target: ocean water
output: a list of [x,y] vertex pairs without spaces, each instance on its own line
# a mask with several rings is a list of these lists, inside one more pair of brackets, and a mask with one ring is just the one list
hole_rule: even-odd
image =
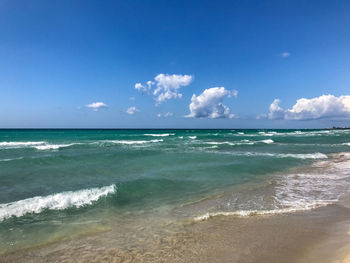
[[[312,209],[338,202],[349,190],[350,164],[350,130],[0,130],[0,254],[19,249],[34,247],[85,235],[117,229],[129,237],[134,230],[153,225],[150,232],[160,227],[160,223],[196,221],[204,220],[217,215],[247,216],[286,213]],[[124,245],[128,243],[125,239],[119,242]]]

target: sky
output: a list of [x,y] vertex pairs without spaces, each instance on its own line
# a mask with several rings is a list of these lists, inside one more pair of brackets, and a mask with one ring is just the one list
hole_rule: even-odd
[[60,0],[40,1],[0,0],[0,128],[319,128],[337,126],[350,126],[350,1],[345,0],[273,1],[268,0],[234,1],[165,1],[140,0],[128,1],[70,1]]

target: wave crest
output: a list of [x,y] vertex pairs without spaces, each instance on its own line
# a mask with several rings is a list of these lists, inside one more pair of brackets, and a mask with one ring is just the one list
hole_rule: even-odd
[[90,205],[94,202],[103,197],[116,192],[116,185],[112,185],[99,188],[94,188],[75,191],[69,191],[46,196],[38,196],[26,199],[4,204],[0,204],[0,221],[14,216],[19,217],[24,215],[28,213],[39,213],[46,209],[55,210],[62,210],[71,207],[81,207],[86,205]]
[[144,134],[145,136],[160,137],[165,137],[175,135],[174,133],[166,133],[164,134]]
[[154,142],[163,142],[163,139],[157,139],[153,140],[141,140],[137,141],[125,140],[109,140],[101,141],[107,143],[124,144],[128,145],[137,144],[156,143]]

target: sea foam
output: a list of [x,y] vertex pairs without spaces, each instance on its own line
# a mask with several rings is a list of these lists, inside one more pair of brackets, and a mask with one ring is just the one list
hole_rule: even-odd
[[298,173],[282,174],[275,178],[273,199],[275,208],[271,209],[260,209],[225,211],[208,212],[198,216],[194,217],[194,221],[200,221],[209,219],[218,216],[229,216],[246,217],[258,215],[270,215],[296,212],[309,210],[328,205],[338,202],[343,194],[349,193],[349,183],[348,179],[350,175],[350,153],[342,153],[331,156],[336,157],[337,161],[332,159],[325,161],[320,161],[314,165],[320,169],[315,168],[312,173]]
[[0,159],[0,162],[6,162],[10,161],[23,159],[23,157],[18,157],[16,158],[10,158],[4,159]]
[[144,134],[145,136],[160,137],[165,137],[175,135],[174,133],[166,133],[164,134]]
[[35,146],[32,146],[38,150],[56,150],[58,149],[67,147],[78,144],[79,143],[73,143],[69,144],[47,144]]
[[28,141],[26,142],[0,142],[0,148],[12,148],[29,147],[36,146],[45,144],[47,142],[43,141]]
[[107,143],[124,144],[128,145],[137,144],[141,144],[152,143],[161,142],[164,140],[162,139],[158,139],[154,140],[140,140],[136,141],[128,140],[109,140],[101,141]]
[[63,192],[46,196],[38,196],[26,199],[4,204],[0,204],[0,221],[9,218],[13,216],[18,217],[22,216],[28,213],[39,213],[46,209],[55,210],[61,210],[72,207],[81,207],[86,205],[90,205],[94,202],[103,197],[116,192],[116,185],[112,185],[99,188],[94,188],[75,191],[71,191]]
[[199,216],[194,217],[194,221],[200,221],[207,220],[213,217],[220,216],[227,216],[248,217],[258,215],[270,215],[283,214],[292,213],[300,211],[304,211],[313,209],[327,205],[331,204],[337,201],[338,200],[316,200],[312,202],[306,203],[302,206],[297,206],[278,209],[266,210],[240,210],[229,212],[222,211],[209,213],[209,212]]
[[56,150],[62,148],[71,146],[80,143],[60,144],[51,144],[47,142],[43,141],[30,141],[26,142],[0,142],[0,149],[3,148],[3,149],[20,148],[34,148],[38,150]]

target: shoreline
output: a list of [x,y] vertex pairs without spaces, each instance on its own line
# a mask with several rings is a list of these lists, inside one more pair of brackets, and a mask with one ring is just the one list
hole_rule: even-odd
[[[253,262],[270,263],[274,262],[309,263],[348,263],[350,258],[350,236],[348,232],[350,228],[350,209],[339,204],[335,204],[313,210],[288,214],[243,217],[227,216],[219,216],[198,222],[182,222],[181,229],[165,231],[166,234],[146,236],[144,239],[137,237],[134,247],[121,248],[112,240],[118,236],[118,228],[107,232],[73,239],[46,245],[38,248],[31,248],[6,254],[0,256],[0,262],[141,262]],[[137,234],[130,231],[130,235]]]

